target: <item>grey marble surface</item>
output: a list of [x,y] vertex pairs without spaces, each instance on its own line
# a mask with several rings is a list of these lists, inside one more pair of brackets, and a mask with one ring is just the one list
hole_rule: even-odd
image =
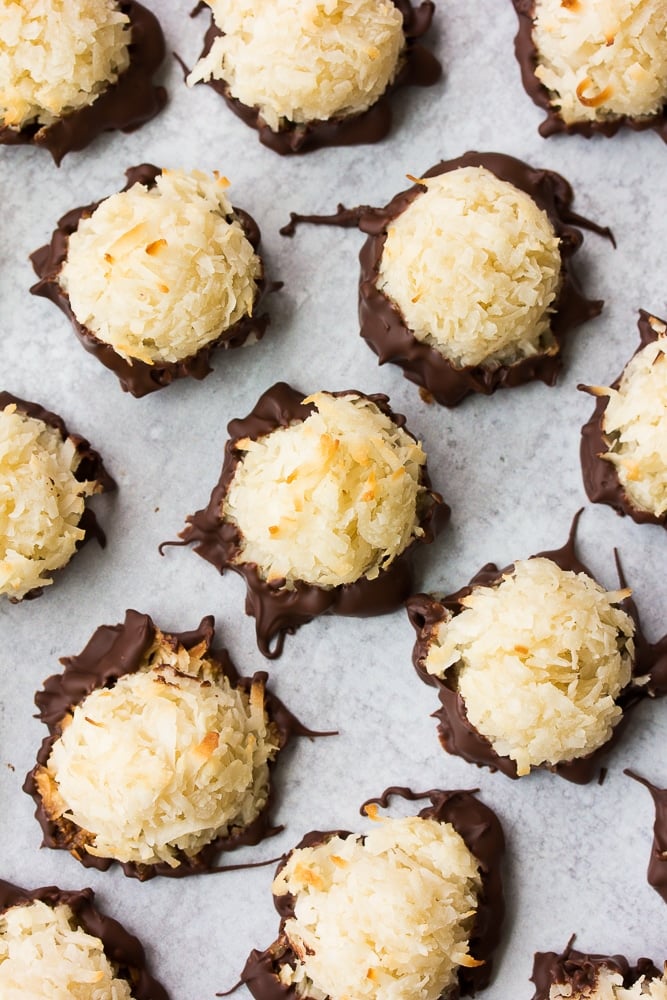
[[[227,421],[248,412],[263,389],[282,378],[309,392],[324,388],[386,392],[427,448],[432,479],[453,509],[451,525],[418,562],[418,589],[454,590],[489,559],[500,564],[564,543],[574,511],[585,504],[579,535],[581,554],[602,582],[615,587],[613,548],[618,548],[650,639],[667,631],[664,574],[667,534],[586,503],[578,463],[579,433],[593,406],[576,384],[612,380],[635,348],[637,308],[667,314],[664,250],[667,234],[667,150],[655,133],[621,134],[614,139],[539,138],[540,114],[522,90],[512,48],[516,19],[509,0],[440,0],[431,41],[445,65],[442,83],[396,96],[394,133],[379,146],[336,149],[285,160],[265,149],[210,88],[186,89],[178,63],[170,56],[162,73],[171,98],[163,115],[132,135],[109,135],[55,167],[46,152],[0,147],[0,367],[5,388],[53,409],[103,453],[120,489],[95,505],[109,537],[105,553],[90,543],[39,601],[0,606],[0,875],[27,886],[95,887],[100,905],[142,936],[155,971],[176,1000],[204,1000],[234,983],[250,948],[267,946],[278,927],[270,896],[272,868],[141,884],[116,871],[86,871],[65,853],[39,850],[41,833],[21,786],[45,731],[33,716],[33,694],[64,656],[79,651],[98,624],[119,622],[128,606],[150,613],[165,629],[186,630],[213,612],[223,641],[243,674],[266,667],[255,646],[253,621],[243,615],[243,585],[236,577],[223,577],[185,548],[158,555],[158,542],[176,536],[187,514],[205,504],[219,471]],[[667,909],[645,881],[654,812],[647,792],[622,774],[627,766],[666,786],[667,704],[643,703],[608,760],[605,784],[578,787],[545,772],[514,782],[446,755],[439,747],[434,720],[435,693],[420,683],[411,666],[412,631],[403,612],[375,620],[321,618],[287,641],[282,660],[268,665],[274,689],[307,724],[341,732],[332,740],[298,740],[280,766],[278,820],[287,827],[279,837],[234,859],[275,857],[312,828],[363,828],[358,805],[392,783],[421,788],[479,788],[484,801],[497,810],[507,832],[507,924],[488,1000],[531,996],[532,952],[563,948],[573,932],[581,948],[664,961]],[[290,210],[330,211],[337,202],[382,204],[428,166],[469,149],[497,150],[564,173],[576,189],[575,210],[613,227],[618,247],[588,234],[578,264],[588,290],[605,301],[604,314],[574,335],[566,350],[566,368],[555,389],[540,384],[468,400],[455,411],[426,405],[394,366],[382,368],[358,336],[356,313],[357,254],[362,238],[354,231],[304,228],[291,243],[277,235]],[[61,213],[120,189],[125,168],[144,160],[168,167],[219,169],[232,180],[231,198],[259,220],[269,272],[286,283],[271,303],[272,325],[261,345],[217,356],[214,372],[203,382],[185,381],[139,401],[123,393],[112,375],[82,350],[65,319],[50,303],[27,294],[33,279],[28,254],[47,240]],[[198,54],[207,16],[192,21],[187,0],[151,0],[163,23],[169,48],[191,63]]]

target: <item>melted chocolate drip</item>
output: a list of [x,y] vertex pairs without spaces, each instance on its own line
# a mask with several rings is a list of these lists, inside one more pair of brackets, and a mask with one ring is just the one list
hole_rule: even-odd
[[[109,344],[101,340],[87,327],[79,323],[71,308],[69,297],[59,283],[60,272],[67,258],[69,236],[76,231],[81,220],[90,216],[101,202],[96,202],[70,211],[61,218],[49,244],[40,248],[31,255],[32,264],[39,280],[30,290],[32,294],[49,299],[70,319],[77,337],[84,347],[117,376],[123,389],[138,398],[169,385],[173,380],[190,376],[200,381],[212,371],[209,361],[214,349],[241,347],[253,334],[259,341],[263,336],[269,323],[268,314],[254,315],[266,292],[277,290],[282,283],[274,283],[267,287],[263,274],[256,280],[257,287],[252,315],[246,315],[192,355],[175,362],[158,361],[150,365],[138,359],[126,360]],[[127,183],[122,190],[127,192],[136,182],[152,189],[161,169],[145,162],[126,171]],[[240,224],[253,248],[257,252],[260,241],[260,230],[253,218],[243,210],[234,208],[234,217]]]
[[[601,503],[611,506],[620,516],[628,515],[637,523],[646,523],[662,525],[667,530],[667,511],[659,516],[635,506],[625,490],[619,478],[616,465],[602,457],[609,451],[611,444],[603,429],[605,413],[609,396],[597,396],[593,417],[583,426],[580,454],[584,484],[587,495],[592,502]],[[649,344],[658,340],[658,335],[649,322],[653,315],[641,309],[638,324],[640,335],[640,343],[633,357]],[[623,376],[623,371],[612,384],[612,388],[617,389]],[[581,384],[577,388],[591,393],[591,388]]]
[[[39,420],[56,430],[64,441],[69,438],[74,445],[80,460],[74,476],[78,482],[93,481],[97,483],[100,491],[115,491],[116,483],[105,468],[100,454],[92,448],[85,438],[69,432],[65,423],[59,416],[43,408],[38,404],[21,399],[8,392],[0,391],[0,411],[10,404],[15,404],[20,412],[29,417]],[[79,549],[93,537],[103,549],[106,545],[106,535],[99,525],[93,511],[86,506],[77,526],[84,531],[84,536],[75,547]],[[41,596],[44,588],[37,587],[27,593],[21,600],[29,600]],[[9,598],[10,602],[17,603],[17,599]]]
[[[597,133],[612,138],[623,126],[638,131],[654,129],[663,140],[667,142],[667,105],[657,114],[640,117],[633,117],[626,115],[618,115],[604,120],[567,123],[561,118],[557,104],[558,96],[551,93],[540,81],[536,75],[535,71],[539,61],[539,54],[533,38],[533,24],[535,12],[535,0],[512,0],[519,20],[519,28],[515,40],[515,54],[520,66],[522,81],[525,90],[536,105],[547,112],[547,117],[540,125],[538,131],[545,138],[557,133],[578,134],[588,138]],[[552,105],[552,96],[556,103]]]
[[[410,598],[407,603],[408,615],[417,635],[413,653],[413,663],[421,680],[437,689],[441,707],[434,715],[439,721],[438,732],[440,741],[446,751],[462,757],[469,762],[501,772],[511,778],[518,778],[516,763],[511,758],[497,754],[488,738],[479,732],[468,720],[465,703],[458,691],[455,680],[449,678],[442,680],[426,671],[425,662],[440,622],[464,611],[463,601],[476,587],[496,587],[504,577],[513,574],[514,563],[502,569],[489,562],[459,591],[439,599],[423,593]],[[538,766],[578,784],[588,783],[598,774],[600,759],[617,741],[627,720],[629,710],[643,698],[667,693],[667,635],[654,645],[648,643],[642,632],[637,609],[632,598],[628,597],[618,604],[632,619],[635,625],[635,655],[631,680],[616,700],[624,712],[606,743],[589,754],[551,765],[545,763]],[[563,570],[585,574],[594,579],[589,569],[579,560],[576,550],[576,529],[581,510],[574,518],[568,541],[562,549],[539,552],[531,558],[548,558]],[[647,674],[650,678],[648,684],[634,682]],[[622,587],[625,583],[620,565],[617,561]]]
[[[432,790],[424,793],[414,793],[409,788],[391,786],[378,798],[368,800],[361,809],[373,802],[387,807],[392,796],[399,795],[409,800],[430,799],[431,805],[421,810],[418,817],[451,824],[463,839],[468,849],[479,862],[482,885],[469,945],[470,954],[485,964],[474,968],[458,967],[458,992],[448,991],[446,996],[452,1000],[458,995],[472,994],[488,985],[492,971],[492,956],[498,944],[505,910],[500,869],[500,864],[504,849],[504,836],[500,823],[492,810],[478,801],[472,792]],[[284,1000],[296,997],[295,988],[283,985],[278,978],[280,966],[287,964],[295,967],[299,960],[291,947],[284,929],[286,923],[294,914],[295,898],[289,894],[273,898],[281,919],[278,939],[264,951],[252,950],[241,975],[241,980],[257,1000]],[[293,850],[320,845],[337,836],[344,838],[356,835],[348,831],[311,831]]]
[[[262,395],[255,407],[246,418],[230,421],[222,470],[207,507],[188,517],[188,525],[180,535],[186,544],[194,543],[196,552],[222,572],[230,568],[245,579],[247,590],[245,608],[247,614],[255,617],[258,648],[269,659],[281,656],[285,636],[324,612],[361,617],[383,614],[395,610],[410,593],[412,577],[411,562],[415,545],[431,541],[449,518],[449,509],[438,494],[432,491],[427,471],[422,469],[420,483],[425,489],[420,524],[425,534],[412,541],[377,578],[370,580],[364,577],[352,583],[326,588],[299,581],[289,590],[281,580],[268,582],[261,577],[256,564],[235,562],[241,543],[241,536],[236,526],[221,519],[221,507],[242,456],[236,444],[241,439],[258,439],[277,429],[305,420],[315,407],[301,403],[305,395],[284,383],[277,383]],[[405,418],[391,410],[384,395],[366,395],[349,390],[351,394],[372,400],[398,427],[404,426]]]
[[550,990],[553,985],[572,985],[572,1000],[582,1000],[595,988],[601,971],[606,970],[613,973],[619,973],[623,978],[623,987],[630,988],[644,975],[647,979],[660,978],[661,974],[652,961],[642,957],[635,966],[631,966],[626,958],[619,955],[609,956],[585,954],[568,946],[561,955],[554,952],[535,953],[531,980],[536,988],[532,1000],[549,1000]]
[[116,976],[124,979],[130,984],[132,995],[137,1000],[170,1000],[165,988],[151,976],[147,970],[145,952],[139,940],[124,929],[121,924],[97,910],[94,905],[94,891],[89,888],[78,891],[65,891],[53,886],[43,887],[32,890],[26,890],[0,879],[0,914],[16,906],[25,906],[38,900],[53,908],[62,903],[70,907],[79,926],[89,934],[101,940],[107,960],[118,968]]
[[627,768],[624,773],[645,786],[652,796],[655,808],[655,819],[653,831],[653,840],[647,872],[648,883],[656,890],[665,902],[667,902],[667,789],[660,789],[642,777]]
[[114,84],[107,87],[91,104],[64,116],[49,126],[30,124],[19,130],[6,126],[0,128],[0,143],[9,145],[30,144],[48,149],[58,166],[66,153],[82,149],[103,132],[112,130],[133,131],[157,115],[166,104],[167,96],[165,88],[152,84],[152,77],[164,59],[165,43],[159,22],[152,13],[134,0],[121,0],[118,5],[121,11],[129,17],[133,41],[129,45],[130,64]]
[[[410,0],[392,0],[403,16],[403,29],[406,39],[406,46],[402,58],[403,62],[395,79],[376,102],[365,112],[323,120],[315,120],[304,123],[286,122],[276,133],[265,123],[258,108],[245,105],[231,94],[228,83],[220,78],[206,81],[225,101],[231,110],[247,125],[257,130],[261,143],[281,155],[302,154],[326,147],[376,143],[384,138],[390,131],[392,118],[390,98],[393,92],[403,86],[431,86],[440,79],[442,68],[435,56],[418,42],[430,27],[435,7],[433,0],[426,0],[414,8]],[[216,38],[222,34],[213,20],[205,36],[201,59],[208,54]],[[199,13],[200,4],[193,13]]]
[[[155,637],[157,627],[149,616],[129,609],[122,624],[98,627],[80,655],[60,659],[65,668],[63,673],[49,677],[35,697],[40,719],[49,728],[49,736],[44,739],[37,757],[37,765],[27,775],[23,789],[32,796],[37,806],[35,814],[43,830],[43,846],[67,850],[86,867],[107,870],[115,860],[111,858],[101,858],[88,853],[85,846],[92,836],[63,817],[54,819],[48,814],[39,791],[37,775],[47,764],[53,746],[62,733],[63,721],[93,690],[113,687],[119,678],[138,670]],[[228,834],[219,836],[206,845],[194,857],[178,852],[179,867],[174,868],[163,862],[148,864],[130,862],[120,863],[125,874],[143,881],[158,875],[174,877],[224,870],[215,864],[218,853],[253,845],[280,832],[284,828],[270,826],[270,817],[274,804],[274,792],[271,788],[267,802],[260,814],[247,827],[235,827]],[[232,684],[248,694],[253,684],[260,684],[264,690],[268,674],[257,671],[252,678],[239,676],[226,650],[213,645],[215,632],[213,616],[206,616],[196,630],[180,633],[165,633],[165,640],[189,650],[200,643],[205,643],[207,657]],[[281,751],[294,735],[314,737],[334,734],[315,732],[305,727],[276,696],[265,690],[263,705]]]

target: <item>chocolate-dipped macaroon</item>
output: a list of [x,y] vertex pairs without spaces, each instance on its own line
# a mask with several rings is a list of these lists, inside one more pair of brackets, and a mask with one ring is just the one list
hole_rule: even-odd
[[382,614],[396,609],[410,593],[411,558],[416,545],[431,541],[449,517],[449,509],[431,488],[423,448],[404,427],[404,416],[392,412],[385,395],[368,396],[352,390],[340,393],[318,392],[308,397],[284,383],[278,383],[264,393],[248,417],[230,422],[223,467],[207,507],[190,516],[181,537],[222,573],[231,568],[243,576],[247,586],[246,612],[255,617],[258,646],[264,655],[273,659],[281,654],[285,635],[323,612],[357,616]]
[[[645,786],[650,791],[655,807],[655,819],[653,831],[653,839],[647,872],[647,881],[655,889],[665,902],[667,902],[667,789],[660,788],[627,768],[624,773]],[[667,670],[667,650],[665,656],[665,667]]]
[[524,87],[534,103],[548,112],[539,129],[540,134],[546,137],[558,133],[614,136],[623,125],[635,130],[653,129],[667,141],[667,11],[662,0],[512,0],[519,19],[519,30],[514,42]]
[[166,55],[162,31],[155,15],[134,0],[34,0],[30,3],[6,4],[0,28],[0,145],[34,144],[49,149],[57,165],[67,152],[82,149],[104,131],[118,129],[128,133],[156,116],[166,103],[166,91],[151,81]]
[[115,482],[107,472],[99,454],[91,448],[87,440],[70,432],[61,418],[37,404],[23,400],[3,391],[0,395],[0,593],[14,602],[39,596],[45,587],[53,583],[52,573],[64,567],[87,540],[95,537],[103,548],[106,538],[86,500],[95,494],[115,489]]
[[225,193],[230,181],[216,173],[212,177],[199,171],[162,170],[147,163],[128,170],[126,188],[103,201],[71,211],[61,219],[50,243],[31,256],[39,281],[30,291],[53,301],[70,319],[82,345],[117,375],[123,389],[138,397],[157,390],[184,376],[202,379],[212,370],[208,361],[214,349],[237,347],[261,339],[269,322],[267,314],[257,312],[265,289],[263,262],[257,253],[260,237],[258,226],[247,213],[232,207]]
[[261,143],[281,154],[304,153],[321,147],[376,142],[385,137],[391,126],[390,95],[397,87],[408,85],[431,86],[441,77],[441,66],[435,57],[418,42],[430,26],[435,6],[430,0],[413,5],[412,0],[335,0],[325,5],[308,0],[238,0],[232,5],[216,0],[206,0],[212,15],[201,58],[186,79],[189,85],[204,81],[211,84],[237,116],[258,131]]
[[597,397],[594,413],[582,430],[581,459],[584,483],[589,499],[612,506],[620,515],[629,515],[635,522],[657,524],[667,528],[667,360],[667,323],[645,311],[640,309],[639,327],[640,345],[620,375],[610,387],[584,386],[578,387]]
[[417,795],[404,788],[389,788],[382,797],[361,807],[373,821],[377,819],[377,804],[386,806],[392,795],[432,801],[414,817],[382,819],[363,835],[342,831],[308,833],[279,867],[273,885],[274,901],[282,920],[277,940],[264,951],[252,951],[240,978],[258,1000],[281,1000],[298,997],[342,1000],[346,997],[373,1000],[390,989],[395,1000],[436,1000],[474,993],[488,984],[492,969],[492,957],[499,940],[504,911],[500,866],[504,845],[503,831],[494,813],[469,792],[436,790]]
[[628,710],[645,696],[665,693],[667,637],[650,645],[641,633],[637,611],[621,572],[621,589],[608,593],[578,558],[575,546],[576,518],[567,544],[560,550],[543,552],[499,570],[495,564],[487,563],[465,588],[440,599],[422,593],[407,600],[408,615],[417,635],[412,659],[421,679],[437,688],[441,706],[437,714],[440,740],[445,750],[514,778],[528,775],[533,768],[546,768],[576,783],[587,783],[598,773],[600,755],[619,735]]
[[641,957],[633,967],[624,956],[618,955],[609,956],[583,953],[569,945],[563,953],[548,952],[535,954],[531,980],[536,987],[532,1000],[605,1000],[612,997],[616,1000],[632,1000],[639,996],[652,1000],[660,1000],[665,994],[667,981],[652,961]]
[[67,850],[84,865],[105,870],[116,860],[128,875],[145,880],[157,875],[181,876],[216,870],[218,853],[258,842],[282,829],[271,826],[271,768],[292,734],[311,735],[266,688],[267,674],[259,671],[251,678],[239,677],[225,649],[215,648],[213,618],[205,617],[197,629],[186,633],[162,633],[148,615],[128,610],[123,624],[98,628],[81,655],[63,659],[65,671],[48,679],[35,700],[50,734],[40,748],[37,766],[28,774],[24,788],[35,800],[46,846]]

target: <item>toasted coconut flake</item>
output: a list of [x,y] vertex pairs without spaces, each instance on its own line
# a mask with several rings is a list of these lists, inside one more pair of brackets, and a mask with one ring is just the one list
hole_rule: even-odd
[[482,364],[510,363],[547,349],[551,345],[550,316],[560,283],[561,263],[558,238],[548,217],[528,194],[501,180],[484,167],[462,167],[419,182],[427,188],[391,223],[379,267],[378,286],[398,307],[414,336],[439,351],[457,367]]
[[189,85],[209,79],[225,80],[233,97],[249,107],[257,107],[268,126],[276,132],[285,122],[300,123],[358,114],[375,103],[394,79],[405,43],[402,15],[392,0],[238,0],[232,5],[221,0],[207,0],[221,34],[214,42],[208,54],[200,60],[188,78]]
[[[222,518],[238,526],[242,540],[236,562],[255,562],[266,579],[286,579],[288,587],[298,580],[321,586],[337,586],[365,577],[372,580],[395,559],[420,532],[417,502],[422,491],[419,480],[426,458],[421,446],[368,399],[353,395],[335,396],[323,391],[308,398],[316,407],[305,421],[274,431],[255,441],[244,439],[241,445],[243,453],[222,506]],[[372,491],[367,485],[373,476]]]
[[607,592],[587,574],[563,570],[547,557],[516,561],[513,572],[495,586],[476,586],[464,603],[464,611],[441,622],[425,662],[427,672],[453,683],[463,699],[469,722],[490,741],[497,754],[515,761],[518,775],[527,774],[534,765],[552,764],[587,755],[608,741],[623,712],[615,700],[630,681],[634,655],[634,624],[628,613],[615,606],[627,596],[627,591]]
[[149,188],[139,183],[102,201],[89,218],[83,218],[69,240],[67,257],[59,278],[77,321],[127,359],[135,358],[150,364],[177,361],[191,356],[246,315],[251,315],[262,266],[234,213],[223,187],[205,173],[172,170],[158,175],[155,185]]
[[667,100],[667,8],[663,0],[587,0],[586,4],[565,4],[560,0],[536,0],[533,35],[538,55],[536,76],[551,94],[551,102],[565,122],[602,121],[620,116],[641,117],[658,114]]
[[14,905],[0,914],[0,996],[5,1000],[25,1000],[30,997],[47,997],[52,1000],[132,1000],[130,985],[126,979],[118,978],[118,967],[108,961],[101,939],[88,933],[78,924],[71,908],[65,904],[51,906],[37,900],[25,905]]
[[458,966],[474,967],[480,964],[467,952],[481,885],[478,863],[452,825],[413,816],[403,819],[389,819],[373,828],[366,836],[332,837],[325,843],[293,851],[274,881],[273,892],[279,897],[289,893],[295,897],[294,916],[285,922],[284,932],[299,961],[295,968],[284,964],[278,973],[282,983],[296,988],[297,996],[342,998],[397,1000],[435,1000],[456,985]]

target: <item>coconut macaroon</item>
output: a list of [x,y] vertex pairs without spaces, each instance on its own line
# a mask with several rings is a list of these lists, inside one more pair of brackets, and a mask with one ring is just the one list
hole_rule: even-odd
[[150,84],[150,77],[163,59],[164,44],[159,24],[151,13],[136,3],[113,0],[35,0],[28,4],[12,0],[3,0],[0,21],[0,141],[10,144],[33,141],[50,149],[57,163],[68,150],[81,148],[97,133],[112,127],[130,130],[155,115],[166,102],[165,91]]
[[667,525],[667,437],[664,432],[667,421],[667,323],[641,310],[639,324],[641,344],[619,378],[611,387],[581,387],[597,397],[598,403],[592,419],[583,429],[582,450],[582,464],[587,492],[591,499],[607,503],[638,521]]
[[641,958],[634,967],[621,955],[610,956],[585,954],[568,945],[563,953],[548,952],[535,954],[533,972],[531,978],[537,988],[532,1000],[560,1000],[565,997],[571,1000],[662,1000],[667,999],[667,973],[660,971],[648,958]]
[[576,0],[566,3],[556,0],[513,0],[522,22],[517,42],[517,54],[522,66],[524,84],[535,101],[549,111],[549,118],[540,130],[545,135],[558,131],[580,131],[590,135],[595,130],[611,136],[624,122],[636,128],[656,127],[663,132],[667,99],[667,11],[662,0]]
[[[290,990],[298,997],[341,1000],[346,997],[434,1000],[473,992],[489,983],[490,957],[498,939],[503,909],[498,867],[503,848],[502,832],[495,816],[469,793],[431,792],[432,807],[415,816],[397,819],[378,818],[376,804],[365,806],[376,826],[365,834],[335,833],[309,833],[279,868],[273,884],[274,901],[282,917],[279,939],[264,953],[253,952],[240,978],[255,996],[272,999]],[[408,789],[389,789],[389,794],[397,793],[416,798]]]
[[50,297],[70,315],[85,346],[118,375],[124,388],[140,396],[189,373],[200,379],[211,370],[207,360],[215,346],[237,346],[262,336],[269,317],[254,314],[263,286],[263,265],[256,251],[260,234],[251,217],[233,208],[225,193],[230,181],[218,174],[210,176],[199,171],[161,170],[146,164],[128,171],[128,187],[97,204],[68,214],[62,219],[49,247],[37,251],[32,258],[40,280],[32,292]]
[[559,239],[548,216],[529,195],[481,166],[461,168],[422,180],[425,190],[389,226],[378,274],[378,288],[397,305],[416,338],[433,346],[456,367],[507,364],[544,351],[552,345],[551,315],[562,277]]
[[0,396],[0,592],[14,601],[39,595],[43,588],[53,583],[53,572],[64,567],[87,538],[96,537],[104,546],[104,537],[86,503],[89,497],[114,487],[113,480],[105,471],[100,457],[83,438],[70,434],[60,418],[38,406],[2,392]]
[[48,997],[52,1000],[66,1000],[75,996],[79,1000],[167,1000],[166,991],[146,972],[144,952],[140,942],[115,921],[93,907],[94,894],[89,888],[80,892],[65,892],[52,887],[27,891],[0,880],[0,993],[4,1000],[21,1000],[26,997]]
[[[391,411],[384,396],[368,396],[352,391],[341,393],[318,392],[307,398],[284,383],[278,383],[265,393],[247,419],[232,421],[221,477],[207,508],[191,516],[182,537],[188,542],[197,542],[197,552],[223,572],[227,567],[244,575],[248,586],[247,610],[256,616],[258,642],[265,655],[279,655],[285,633],[327,610],[356,615],[378,614],[396,608],[408,593],[410,574],[407,560],[414,543],[430,541],[449,513],[441,498],[431,491],[426,469],[426,456],[420,444],[403,428],[404,418]],[[270,649],[270,640],[278,637],[276,652]]]
[[433,4],[423,2],[415,12],[411,3],[397,3],[392,0],[268,0],[242,0],[232,5],[220,0],[205,0],[212,12],[212,24],[206,39],[203,55],[187,78],[188,85],[209,81],[239,116],[259,130],[261,141],[281,153],[300,152],[322,145],[377,141],[387,133],[392,119],[383,99],[394,86],[409,83],[428,85],[436,81],[442,69],[432,55],[413,42],[427,30],[433,13]]
[[[225,653],[211,651],[212,619],[205,619],[196,632],[179,635],[161,633],[148,617],[129,611],[124,626],[100,629],[82,655],[68,662],[64,678],[53,678],[36,699],[51,730],[25,788],[35,797],[48,846],[64,847],[85,864],[105,868],[114,860],[122,864],[126,873],[144,879],[156,874],[183,874],[212,869],[214,853],[245,843],[257,843],[268,831],[266,816],[270,790],[270,767],[292,730],[304,730],[265,689],[266,674],[239,680]],[[96,680],[81,698],[73,699],[71,686],[85,671]],[[112,654],[95,660],[110,636]],[[109,662],[117,675],[111,684],[99,671],[109,671]]]

